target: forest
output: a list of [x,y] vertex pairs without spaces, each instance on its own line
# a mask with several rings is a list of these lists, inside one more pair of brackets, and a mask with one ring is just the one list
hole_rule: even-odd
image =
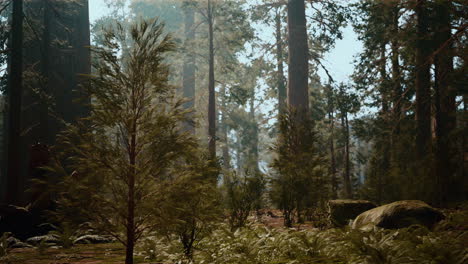
[[468,0],[0,0],[0,263],[11,264],[179,263],[260,264],[338,263],[347,264],[468,264],[468,69]]

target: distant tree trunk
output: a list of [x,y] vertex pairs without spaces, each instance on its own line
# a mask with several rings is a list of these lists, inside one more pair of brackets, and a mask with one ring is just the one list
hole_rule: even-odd
[[255,99],[255,93],[254,91],[250,100],[250,118],[252,127],[252,131],[251,152],[251,156],[252,168],[255,172],[259,172],[259,167],[258,162],[259,164],[258,142],[258,126],[255,117],[255,104],[254,106]]
[[305,8],[305,4],[304,0],[288,0],[288,49],[289,53],[288,84],[288,103],[290,107],[300,112],[308,112],[308,61],[308,49],[306,23]]
[[417,23],[416,27],[417,31],[416,54],[416,75],[415,79],[416,95],[416,151],[417,157],[420,161],[426,156],[431,149],[431,109],[430,86],[430,66],[429,57],[431,50],[428,41],[428,25],[427,4],[427,0],[418,0],[416,7]]
[[350,167],[350,146],[349,148],[350,142],[350,137],[349,128],[348,115],[347,111],[343,111],[341,119],[343,128],[345,129],[345,138],[344,155],[345,167],[344,176],[343,181],[344,179],[345,194],[345,198],[350,199],[353,197],[352,190],[351,176]]
[[400,123],[402,115],[402,99],[401,78],[401,74],[399,62],[399,43],[398,38],[399,28],[399,9],[396,7],[393,8],[392,34],[391,46],[392,54],[391,60],[392,64],[392,71],[393,93],[393,107],[394,123],[395,127],[393,132],[394,136],[394,142],[398,136],[400,132]]
[[286,99],[287,95],[283,64],[284,60],[283,43],[282,33],[281,18],[281,14],[278,9],[275,17],[276,25],[276,46],[277,74],[278,98],[278,113],[280,117],[284,114],[286,107]]
[[[380,69],[381,83],[381,100],[382,102],[380,115],[385,124],[386,129],[390,127],[390,122],[388,116],[389,106],[388,102],[387,87],[387,79],[386,64],[387,60],[385,52],[386,52],[386,43],[384,41],[381,45],[381,64],[379,65]],[[383,194],[384,190],[383,185],[384,180],[383,177],[388,174],[390,162],[390,140],[388,137],[389,132],[384,131],[382,135],[382,141],[381,145],[382,151],[382,162],[381,171],[378,175],[377,188],[377,199],[378,203],[381,203],[383,199]]]
[[334,116],[334,105],[332,95],[333,97],[333,92],[331,86],[329,86],[328,103],[328,116],[330,124],[330,135],[329,139],[330,151],[330,169],[331,179],[332,193],[331,197],[332,199],[336,199],[337,198],[338,186],[338,181],[336,177],[337,168],[336,167],[335,147],[334,142],[334,121],[335,123]]
[[216,159],[216,111],[215,88],[214,63],[214,31],[213,26],[214,20],[211,0],[208,0],[208,14],[209,40],[209,88],[208,119],[209,126],[208,130],[209,142],[209,152],[212,159]]
[[450,140],[450,136],[456,126],[456,107],[455,92],[450,80],[453,70],[453,55],[451,37],[450,1],[439,1],[437,2],[438,25],[436,29],[436,36],[437,48],[440,49],[435,56],[435,83],[436,87],[435,91],[436,129],[436,170],[437,178],[436,183],[438,196],[436,203],[441,206],[447,205],[450,185],[456,166],[453,161],[456,152],[454,148],[454,143]]
[[[194,22],[195,15],[194,8],[190,5],[192,1],[185,1],[184,17],[185,43],[184,65],[183,68],[183,94],[184,98],[191,100],[183,105],[185,109],[193,109],[194,105],[195,95],[195,58],[191,51],[191,47],[190,46],[195,37]],[[186,127],[187,130],[195,134],[194,120],[190,120]]]
[[20,162],[21,154],[21,115],[22,95],[23,51],[23,0],[16,0],[12,2],[12,14],[11,43],[10,47],[11,51],[10,64],[8,79],[8,124],[7,147],[8,154],[7,159],[7,179],[6,202],[12,204],[17,202],[19,178],[21,174]]
[[[49,95],[49,78],[50,64],[49,59],[50,55],[50,19],[51,13],[48,11],[52,8],[49,4],[49,0],[43,0],[43,19],[44,27],[42,37],[41,64],[41,73],[43,80],[42,87],[42,91],[43,95]],[[51,144],[48,139],[51,137],[49,129],[49,119],[48,104],[47,100],[41,100],[40,115],[39,141],[45,144]]]
[[236,167],[239,175],[241,175],[243,166],[242,154],[243,154],[242,148],[241,137],[239,130],[237,133],[236,142]]
[[220,92],[222,96],[221,101],[222,108],[221,125],[220,123],[221,128],[221,132],[224,143],[222,147],[223,164],[224,169],[229,169],[231,168],[230,163],[229,144],[228,131],[227,118],[226,93],[225,89],[226,90],[224,85],[223,85]]

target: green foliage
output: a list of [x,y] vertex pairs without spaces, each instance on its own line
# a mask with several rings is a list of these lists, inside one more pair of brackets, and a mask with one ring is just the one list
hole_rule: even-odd
[[[349,264],[402,263],[464,263],[468,256],[468,252],[463,246],[463,238],[454,236],[448,236],[443,233],[433,233],[422,227],[414,226],[406,229],[396,230],[385,230],[377,229],[366,232],[355,230],[349,230],[331,229],[323,231],[310,230],[296,231],[284,231],[272,230],[262,227],[256,227],[240,229],[233,233],[226,229],[219,229],[208,239],[203,241],[204,250],[195,257],[196,263],[317,263],[345,263]],[[447,243],[452,243],[449,247]]]
[[193,249],[197,247],[198,242],[210,234],[216,224],[221,221],[222,214],[220,200],[220,195],[216,187],[213,175],[217,175],[217,170],[208,159],[198,158],[194,156],[184,165],[180,164],[173,172],[174,178],[164,181],[158,188],[157,200],[155,201],[157,206],[154,215],[158,216],[156,227],[157,233],[167,236],[176,236],[184,253],[187,258],[191,259],[193,255]]
[[280,129],[281,133],[278,142],[272,150],[276,153],[276,157],[271,165],[277,174],[272,177],[271,182],[270,197],[274,204],[283,211],[285,225],[291,227],[294,221],[294,214],[296,214],[298,222],[304,221],[302,217],[306,209],[316,207],[322,206],[324,201],[328,198],[328,181],[325,155],[318,147],[319,138],[316,132],[313,121],[307,116],[298,114],[290,111],[283,116],[280,120]]
[[263,203],[262,199],[265,189],[265,181],[261,173],[257,172],[252,175],[248,171],[243,175],[238,175],[234,172],[228,172],[224,174],[223,182],[224,204],[229,213],[228,221],[231,229],[233,231],[246,225],[248,216],[252,210],[260,210]]
[[[134,242],[156,227],[160,223],[159,219],[169,215],[168,205],[159,203],[160,199],[157,192],[166,192],[173,208],[177,211],[182,207],[181,213],[175,214],[172,222],[181,221],[196,221],[197,226],[212,207],[207,205],[201,197],[208,194],[213,194],[203,182],[191,180],[202,178],[201,174],[207,171],[207,166],[196,167],[199,161],[192,159],[199,154],[197,145],[191,135],[183,131],[181,126],[187,119],[188,111],[182,108],[183,101],[174,98],[175,89],[168,84],[168,67],[165,63],[167,53],[175,48],[170,36],[164,33],[164,25],[155,20],[138,22],[128,29],[119,24],[106,31],[100,46],[93,48],[97,59],[94,64],[95,74],[90,79],[91,84],[87,94],[91,99],[91,115],[78,121],[76,125],[69,125],[59,137],[56,150],[58,154],[51,170],[61,175],[63,180],[58,187],[58,213],[63,218],[71,221],[78,216],[85,221],[89,221],[95,230],[114,237],[125,245],[132,247]],[[191,208],[204,208],[195,215],[190,215],[189,220],[182,218]],[[131,43],[125,54],[120,53],[123,43]],[[186,168],[180,164],[186,164],[195,168],[180,170],[174,168]],[[171,186],[163,186],[166,182],[172,180],[176,181]],[[187,198],[194,204],[182,204]]]

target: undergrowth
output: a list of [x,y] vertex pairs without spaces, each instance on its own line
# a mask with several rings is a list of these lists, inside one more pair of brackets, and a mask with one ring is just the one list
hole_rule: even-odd
[[[363,231],[348,229],[308,230],[297,231],[292,229],[287,230],[271,229],[266,227],[250,226],[231,232],[227,225],[222,225],[208,237],[202,240],[196,249],[193,263],[232,264],[242,263],[246,264],[313,263],[381,264],[402,264],[406,263],[423,264],[461,264],[468,263],[468,252],[466,248],[467,235],[465,231],[457,233],[433,232],[421,226],[413,226],[404,229],[394,230],[374,229],[370,231]],[[168,238],[160,239],[153,238],[146,241],[144,249],[139,252],[150,259],[161,261],[175,261],[181,257],[177,249],[177,243]]]

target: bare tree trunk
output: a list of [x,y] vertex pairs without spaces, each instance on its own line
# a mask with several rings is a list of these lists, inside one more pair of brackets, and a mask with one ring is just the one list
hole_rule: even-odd
[[284,114],[286,107],[286,100],[287,94],[285,80],[283,63],[284,61],[282,32],[281,19],[281,14],[279,8],[278,8],[275,19],[276,23],[276,43],[277,51],[276,49],[277,71],[277,75],[278,97],[278,113],[280,117]]
[[252,164],[252,169],[256,171],[254,172],[259,172],[259,167],[258,163],[259,163],[258,142],[258,124],[256,123],[255,114],[255,104],[254,106],[255,98],[255,91],[254,91],[250,100],[250,116],[252,128],[252,133],[251,150],[252,156],[251,154]]
[[345,129],[345,149],[344,147],[345,153],[344,157],[345,161],[345,171],[344,175],[345,193],[346,198],[351,199],[353,194],[352,193],[352,188],[350,168],[350,152],[349,148],[350,142],[350,136],[349,129],[348,114],[345,110],[342,114],[342,124]]
[[224,84],[221,88],[221,92],[222,98],[221,100],[222,108],[221,125],[220,123],[222,136],[224,143],[222,149],[223,161],[224,169],[229,169],[231,168],[230,163],[229,144],[228,131],[228,127],[226,121],[227,120],[226,115],[227,117],[226,95],[225,87]]
[[393,141],[395,141],[395,138],[399,136],[400,130],[400,123],[402,115],[402,100],[401,75],[400,67],[399,62],[399,43],[398,39],[399,27],[399,10],[397,7],[393,7],[392,36],[391,45],[392,55],[391,59],[392,63],[392,71],[393,93],[393,107],[394,123],[395,127],[393,133],[395,137]]
[[308,67],[308,49],[306,23],[305,8],[305,4],[304,0],[289,0],[287,5],[288,9],[288,49],[289,53],[288,86],[288,105],[299,112],[308,112],[308,76],[309,72]]
[[336,199],[337,198],[338,186],[338,181],[336,175],[337,170],[336,167],[335,147],[334,144],[334,117],[333,112],[329,112],[330,126],[330,140],[329,138],[330,143],[331,165],[330,172],[331,170],[331,174],[332,194],[332,199]]
[[451,40],[450,1],[437,2],[437,11],[439,24],[436,30],[436,39],[438,47],[441,47],[440,51],[435,55],[435,74],[436,96],[435,100],[436,116],[436,183],[438,196],[436,201],[438,205],[442,206],[446,205],[450,197],[446,197],[450,194],[450,183],[453,179],[453,175],[455,171],[456,164],[453,163],[455,152],[454,143],[450,141],[450,136],[456,126],[456,109],[455,92],[451,85],[450,77],[453,71],[453,54]]
[[16,0],[12,2],[12,38],[10,47],[11,51],[10,64],[8,82],[8,114],[7,157],[7,179],[6,202],[13,204],[18,201],[18,186],[19,180],[21,173],[20,162],[21,138],[21,111],[23,84],[22,85],[23,62],[23,0]]
[[[191,51],[190,46],[195,37],[194,22],[195,14],[194,9],[191,5],[191,1],[185,1],[184,17],[185,43],[184,65],[183,68],[183,94],[184,98],[191,100],[183,105],[185,109],[193,109],[194,105],[195,95],[195,58]],[[186,126],[187,130],[195,134],[194,120],[189,120],[189,122]]]
[[[52,8],[49,4],[49,0],[43,0],[43,18],[44,28],[42,36],[41,64],[41,73],[44,80],[42,84],[42,91],[43,95],[49,95],[49,77],[50,65],[49,61],[50,53],[50,17],[51,15],[49,11]],[[39,141],[45,144],[50,144],[49,140],[50,136],[49,125],[49,121],[48,104],[47,100],[41,100],[40,115]]]
[[208,0],[208,15],[209,37],[209,92],[208,115],[208,120],[209,126],[208,130],[209,142],[209,152],[212,159],[216,159],[216,111],[215,88],[214,63],[214,36],[213,25],[214,21],[213,17],[211,0]]
[[335,149],[334,140],[334,121],[335,123],[334,116],[334,110],[333,95],[333,91],[331,86],[329,86],[328,97],[328,116],[330,124],[330,136],[329,140],[331,160],[330,161],[330,166],[331,182],[332,192],[331,196],[332,200],[337,198],[338,190],[338,181],[336,175],[337,170],[336,165]]
[[[380,66],[381,86],[381,95],[382,107],[380,115],[383,120],[385,124],[385,128],[389,128],[390,124],[388,114],[389,108],[387,90],[387,77],[386,66],[387,58],[385,53],[386,51],[386,43],[384,41],[381,45],[381,62]],[[383,185],[384,180],[383,177],[388,174],[390,166],[390,156],[389,145],[390,141],[387,130],[382,133],[382,162],[381,171],[378,175],[377,188],[377,199],[378,203],[382,202],[384,194],[383,195],[384,190]]]
[[415,80],[416,94],[416,120],[417,126],[416,131],[416,149],[417,157],[420,161],[428,154],[431,149],[431,109],[430,86],[430,67],[429,56],[431,51],[428,41],[428,22],[426,0],[418,0],[416,7],[417,23],[417,35],[418,39],[416,45],[416,76]]

